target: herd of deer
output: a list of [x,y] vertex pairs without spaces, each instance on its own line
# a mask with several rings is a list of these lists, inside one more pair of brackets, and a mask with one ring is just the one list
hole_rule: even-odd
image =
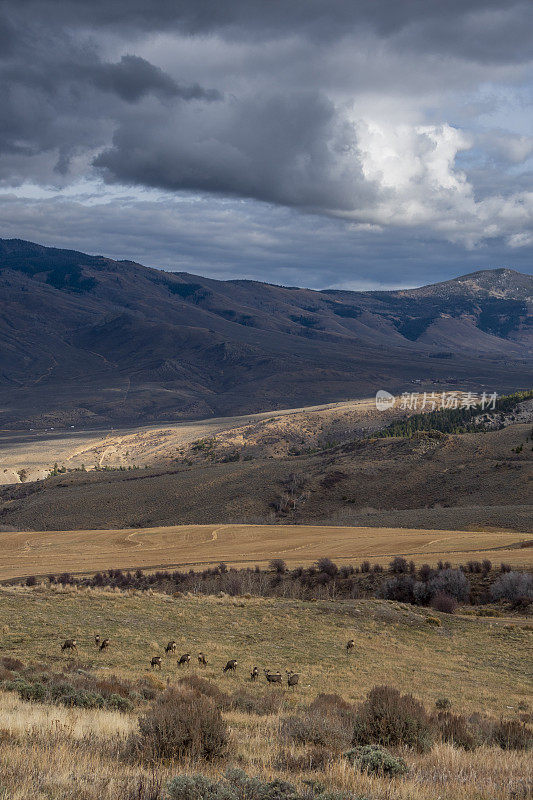
[[[267,682],[273,684],[282,684],[282,672],[263,669]],[[287,686],[292,687],[298,686],[300,675],[290,670],[286,670],[287,678]],[[97,634],[94,638],[96,647],[101,651],[106,651],[110,643],[110,638],[102,638]],[[68,651],[72,650],[78,653],[76,639],[66,639],[61,646],[61,651]],[[177,662],[178,667],[189,666],[191,661],[191,653],[185,653],[180,656]],[[238,663],[236,659],[229,659],[223,669],[223,672],[235,672],[237,668]],[[171,639],[165,647],[165,654],[175,654],[177,649],[177,642]],[[162,656],[152,656],[150,664],[152,668],[162,669]],[[197,656],[198,663],[200,667],[208,666],[208,662],[206,656],[203,652],[199,652]],[[260,673],[258,666],[254,666],[251,671],[250,676],[250,680],[255,682],[258,678]],[[355,639],[350,639],[346,645],[346,651],[349,652],[355,648]]]

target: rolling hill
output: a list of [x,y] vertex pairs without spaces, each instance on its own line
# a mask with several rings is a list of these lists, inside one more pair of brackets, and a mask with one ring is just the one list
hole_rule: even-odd
[[128,262],[46,247],[18,240],[0,240],[0,289],[3,295],[0,322],[0,427],[5,428],[64,426],[90,427],[246,413],[372,396],[379,387],[398,392],[417,380],[420,386],[436,389],[457,385],[467,389],[512,390],[531,383],[530,309],[533,296],[533,278],[507,269],[483,271],[421,289],[384,292],[315,291],[242,280],[219,281],[182,273],[170,273]]

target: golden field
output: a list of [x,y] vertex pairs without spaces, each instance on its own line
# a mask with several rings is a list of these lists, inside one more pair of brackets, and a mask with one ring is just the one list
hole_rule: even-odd
[[[265,717],[233,710],[225,713],[236,752],[231,763],[237,763],[250,774],[270,778],[279,776],[296,783],[306,779],[320,780],[329,788],[376,800],[507,800],[526,797],[531,781],[531,760],[528,754],[483,746],[470,753],[437,743],[429,753],[402,752],[411,772],[403,779],[391,779],[359,774],[335,756],[322,772],[284,774],[277,763],[281,718],[288,713],[297,713],[320,692],[336,692],[351,701],[361,701],[372,686],[386,683],[417,695],[430,710],[441,695],[449,698],[456,713],[484,712],[496,717],[515,718],[518,705],[528,701],[532,631],[522,620],[511,626],[501,621],[438,615],[441,627],[427,625],[428,610],[379,600],[308,602],[281,599],[178,596],[67,588],[9,588],[0,590],[0,656],[10,655],[57,672],[67,663],[100,676],[137,678],[147,674],[151,655],[161,654],[164,668],[153,677],[163,685],[187,674],[201,674],[229,693],[249,685],[260,695],[266,688],[263,681],[250,685],[249,670],[253,665],[295,669],[301,672],[301,684],[295,692],[282,687],[283,708]],[[148,767],[125,760],[118,755],[124,739],[137,728],[136,713],[74,709],[21,702],[13,693],[0,693],[0,795],[7,800],[111,800],[151,796],[135,792],[140,781],[148,786],[154,775]],[[157,769],[157,779],[162,781],[185,770],[221,775],[229,764],[163,763]],[[191,667],[178,669],[176,657],[163,655],[167,640],[177,639],[178,653],[204,651],[211,663],[201,671],[193,659]],[[67,635],[78,638],[78,661],[60,652],[60,644]],[[111,639],[109,651],[97,652],[92,637],[97,632]],[[240,660],[236,675],[224,675],[221,670],[228,657]],[[344,645],[351,636],[356,640],[355,652],[347,656]]]
[[304,525],[220,525],[212,524],[135,529],[88,531],[0,532],[0,580],[33,575],[43,575],[61,572],[87,573],[108,569],[152,569],[165,567],[186,568],[213,565],[223,561],[230,565],[264,565],[274,558],[282,558],[291,566],[310,564],[322,557],[329,557],[341,563],[357,563],[363,560],[384,564],[398,555],[420,563],[436,564],[439,559],[455,564],[486,558],[520,567],[533,564],[533,534],[510,532],[484,532]]

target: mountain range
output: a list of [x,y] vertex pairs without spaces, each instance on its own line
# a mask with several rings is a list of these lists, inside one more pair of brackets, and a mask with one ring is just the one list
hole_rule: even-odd
[[508,269],[484,270],[423,288],[393,291],[314,290],[243,280],[220,281],[183,273],[167,272],[133,263],[11,239],[0,241],[0,426],[4,428],[61,426],[92,427],[208,417],[308,405],[374,395],[380,387],[396,392],[419,388],[437,391],[453,388],[502,392],[530,385],[532,360],[531,320],[533,277]]

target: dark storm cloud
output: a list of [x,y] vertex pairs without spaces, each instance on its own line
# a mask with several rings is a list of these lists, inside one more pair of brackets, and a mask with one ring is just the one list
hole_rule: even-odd
[[411,42],[417,48],[454,50],[468,59],[497,60],[519,60],[532,51],[531,31],[531,3],[526,0],[450,0],[333,0],[231,0],[114,0],[21,0],[12,7],[32,18],[52,20],[59,25],[98,27],[115,27],[119,29],[164,30],[171,28],[191,34],[219,32],[227,36],[247,35],[259,38],[293,35],[303,35],[318,39],[330,39],[367,26],[386,38],[415,27],[417,31]]
[[125,54],[116,62],[104,60],[94,39],[76,36],[71,32],[36,27],[16,27],[16,36],[9,38],[11,46],[0,52],[0,155],[0,180],[14,185],[28,179],[46,183],[53,179],[51,174],[67,175],[74,155],[85,156],[85,169],[89,165],[92,152],[109,142],[117,121],[124,118],[128,106],[154,97],[163,102],[216,101],[222,98],[220,91],[202,87],[198,82],[182,83],[139,55]]
[[141,57],[132,55],[124,55],[118,63],[98,64],[85,71],[85,76],[97,87],[103,90],[116,93],[119,97],[128,102],[136,102],[142,97],[149,93],[168,98],[176,97],[186,100],[217,100],[222,97],[217,90],[206,90],[197,83],[189,86],[181,86],[172,78],[161,70]]
[[[216,108],[201,121],[196,113],[180,109],[175,120],[169,120],[166,108],[159,119],[139,117],[120,126],[113,138],[113,146],[99,155],[93,164],[103,170],[108,181],[142,185],[173,190],[197,190],[226,195],[238,195],[300,208],[349,210],[372,198],[373,183],[364,181],[357,156],[357,147],[352,129],[338,120],[333,104],[316,93],[301,93],[297,95],[280,95],[234,101],[229,109]],[[350,163],[339,175],[338,162],[339,153],[350,153]]]
[[[298,252],[313,261],[304,236],[316,243],[313,252],[339,269],[339,281],[348,282],[350,250],[359,266],[391,260],[393,244],[428,255],[442,268],[441,248],[462,249],[468,262],[473,251],[491,242],[495,252],[523,253],[533,240],[533,200],[529,183],[533,150],[523,119],[528,97],[521,93],[533,55],[533,3],[515,0],[292,0],[5,0],[0,9],[0,184],[8,188],[28,184],[66,189],[88,181],[100,180],[102,214],[94,198],[68,211],[72,226],[84,219],[94,241],[111,238],[108,222],[115,221],[120,242],[106,251],[135,257],[130,230],[115,204],[106,205],[105,197],[124,186],[133,187],[138,198],[128,205],[129,218],[168,263],[173,248],[186,240],[191,254],[202,236],[187,238],[198,212],[198,229],[209,228],[216,243],[199,249],[205,257],[204,272],[218,260],[237,263],[241,252],[268,268],[292,263]],[[172,195],[189,200],[194,194],[228,203],[233,222],[225,215],[223,237],[205,205],[191,206],[187,226],[176,239],[169,233],[182,206],[172,204]],[[61,245],[66,206],[48,200],[46,224],[41,205],[29,204],[45,229],[54,224]],[[265,214],[272,221],[278,210],[291,225],[271,240],[253,215]],[[261,246],[283,253],[278,260],[266,257],[248,240],[249,224]],[[163,193],[152,208],[143,203],[142,193],[154,189]],[[331,271],[317,263],[317,282],[332,284]],[[20,214],[21,229],[32,228],[18,203],[11,204],[10,213]],[[249,218],[239,213],[239,198],[251,209]],[[140,224],[142,218],[155,220],[152,228]]]

